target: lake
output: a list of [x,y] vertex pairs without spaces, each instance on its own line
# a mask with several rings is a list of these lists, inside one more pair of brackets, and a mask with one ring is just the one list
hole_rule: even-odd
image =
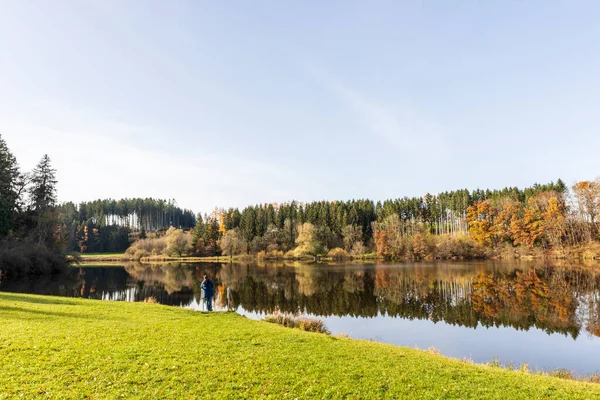
[[351,337],[425,349],[432,347],[447,356],[481,363],[498,359],[501,363],[519,366],[526,362],[531,369],[568,369],[577,374],[589,374],[600,371],[600,270],[581,265],[562,267],[535,262],[447,262],[355,265],[292,264],[253,265],[208,263],[151,265],[130,263],[122,266],[77,267],[67,276],[0,282],[0,291],[6,291],[121,301],[143,301],[151,297],[162,304],[202,310],[200,285],[204,272],[212,276],[216,287],[215,310],[232,309],[245,316],[258,319],[275,310],[321,318],[333,334],[344,334]]

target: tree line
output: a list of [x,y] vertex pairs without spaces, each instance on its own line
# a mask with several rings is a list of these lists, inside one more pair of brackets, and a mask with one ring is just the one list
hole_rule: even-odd
[[183,229],[190,229],[194,227],[196,222],[194,214],[191,210],[179,208],[175,200],[167,200],[148,198],[129,198],[117,200],[110,199],[82,202],[77,205],[71,202],[64,203],[57,207],[57,211],[62,224],[68,234],[67,243],[68,250],[84,253],[124,252],[129,246],[134,237],[145,238],[148,233],[164,231],[173,226]]
[[[248,254],[277,258],[327,255],[341,258],[372,253],[384,259],[466,258],[483,257],[516,251],[523,253],[549,249],[561,251],[568,247],[580,246],[599,242],[600,180],[579,182],[569,188],[561,179],[556,181],[524,188],[510,187],[499,190],[464,189],[419,197],[407,197],[376,202],[368,199],[344,201],[320,201],[308,203],[261,204],[242,208],[217,209],[210,214],[198,215],[194,229],[189,231],[184,254],[202,256]],[[600,256],[598,248],[591,247],[594,257]]]
[[62,250],[63,232],[59,227],[56,206],[57,202],[56,187],[56,170],[52,167],[49,155],[44,155],[32,171],[28,173],[22,172],[16,159],[0,134],[0,277],[33,274],[47,274],[65,271],[69,265],[69,261]]
[[[558,250],[600,242],[600,179],[578,182],[569,188],[562,180],[523,188],[509,187],[499,190],[463,189],[418,197],[406,197],[376,202],[368,199],[341,201],[292,202],[282,204],[268,203],[239,208],[217,209],[211,213],[194,215],[192,211],[178,207],[175,200],[145,198],[95,200],[90,202],[57,204],[55,171],[47,154],[30,174],[21,172],[16,160],[0,135],[0,239],[26,240],[53,250],[87,252],[123,252],[133,239],[144,239],[148,236],[158,240],[169,228],[179,231],[172,234],[177,246],[162,246],[159,252],[150,242],[144,245],[149,254],[167,251],[180,255],[212,256],[217,255],[255,254],[267,258],[330,256],[336,258],[373,254],[386,259],[404,259],[482,257],[501,251],[508,253],[513,249],[551,249]],[[600,256],[600,249],[592,246],[585,250],[591,258]]]
[[58,204],[56,187],[57,183],[56,172],[48,155],[44,155],[32,171],[23,172],[6,142],[0,134],[0,277],[52,273],[66,270],[71,259],[69,252],[121,252],[127,249],[134,237],[144,237],[147,232],[164,230],[172,226],[189,229],[196,225],[195,217],[192,211],[178,207],[174,200],[143,199],[139,198],[116,200],[97,200],[76,205],[71,202]]

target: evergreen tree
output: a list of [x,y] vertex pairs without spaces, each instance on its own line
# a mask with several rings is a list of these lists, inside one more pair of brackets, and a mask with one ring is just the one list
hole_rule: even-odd
[[31,186],[29,191],[30,195],[31,208],[38,216],[50,208],[56,205],[57,198],[56,197],[56,170],[52,168],[50,159],[48,155],[44,155],[42,159],[37,165],[32,172],[31,179]]
[[34,241],[41,245],[45,245],[50,248],[55,248],[57,244],[53,242],[53,234],[56,229],[56,216],[54,215],[54,208],[56,204],[56,185],[57,181],[55,176],[56,170],[52,168],[49,156],[45,154],[42,159],[34,169],[31,175],[31,185],[29,189],[30,199],[30,208],[33,212],[35,227],[32,233]]
[[8,148],[5,142],[0,135],[0,237],[4,236],[13,228],[15,213],[19,198],[19,194],[17,190],[17,184],[20,176],[17,161]]

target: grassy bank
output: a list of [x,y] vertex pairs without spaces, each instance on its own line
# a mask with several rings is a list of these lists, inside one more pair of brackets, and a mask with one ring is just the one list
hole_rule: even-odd
[[85,263],[93,262],[112,261],[125,261],[130,259],[123,253],[81,253],[80,256],[82,262]]
[[144,257],[138,260],[125,253],[97,253],[85,254],[81,254],[81,261],[86,264],[100,262],[131,261],[135,261],[151,263],[162,262],[217,262],[242,261],[244,260],[249,261],[255,260],[256,258],[248,255],[236,256],[232,258],[228,256],[198,257],[180,257],[158,256],[154,256]]
[[418,350],[305,332],[247,319],[234,314],[218,313],[207,314],[154,304],[109,302],[0,293],[0,398],[58,397],[63,398],[244,398],[266,397],[285,398],[466,398],[529,399],[533,398],[580,399],[600,398],[600,385],[572,381],[471,364]]

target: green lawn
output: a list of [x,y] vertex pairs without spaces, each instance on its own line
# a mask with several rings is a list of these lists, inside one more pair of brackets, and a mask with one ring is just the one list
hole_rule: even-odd
[[566,380],[470,364],[417,350],[305,332],[247,319],[232,313],[216,313],[208,314],[153,304],[109,302],[0,293],[0,399],[44,397],[61,398],[169,398],[254,398],[263,396],[277,398],[381,398],[446,399],[456,398],[535,399],[600,398],[600,385]]
[[121,252],[122,253],[82,253],[79,255],[83,258],[87,258],[104,257],[122,257],[126,254]]

